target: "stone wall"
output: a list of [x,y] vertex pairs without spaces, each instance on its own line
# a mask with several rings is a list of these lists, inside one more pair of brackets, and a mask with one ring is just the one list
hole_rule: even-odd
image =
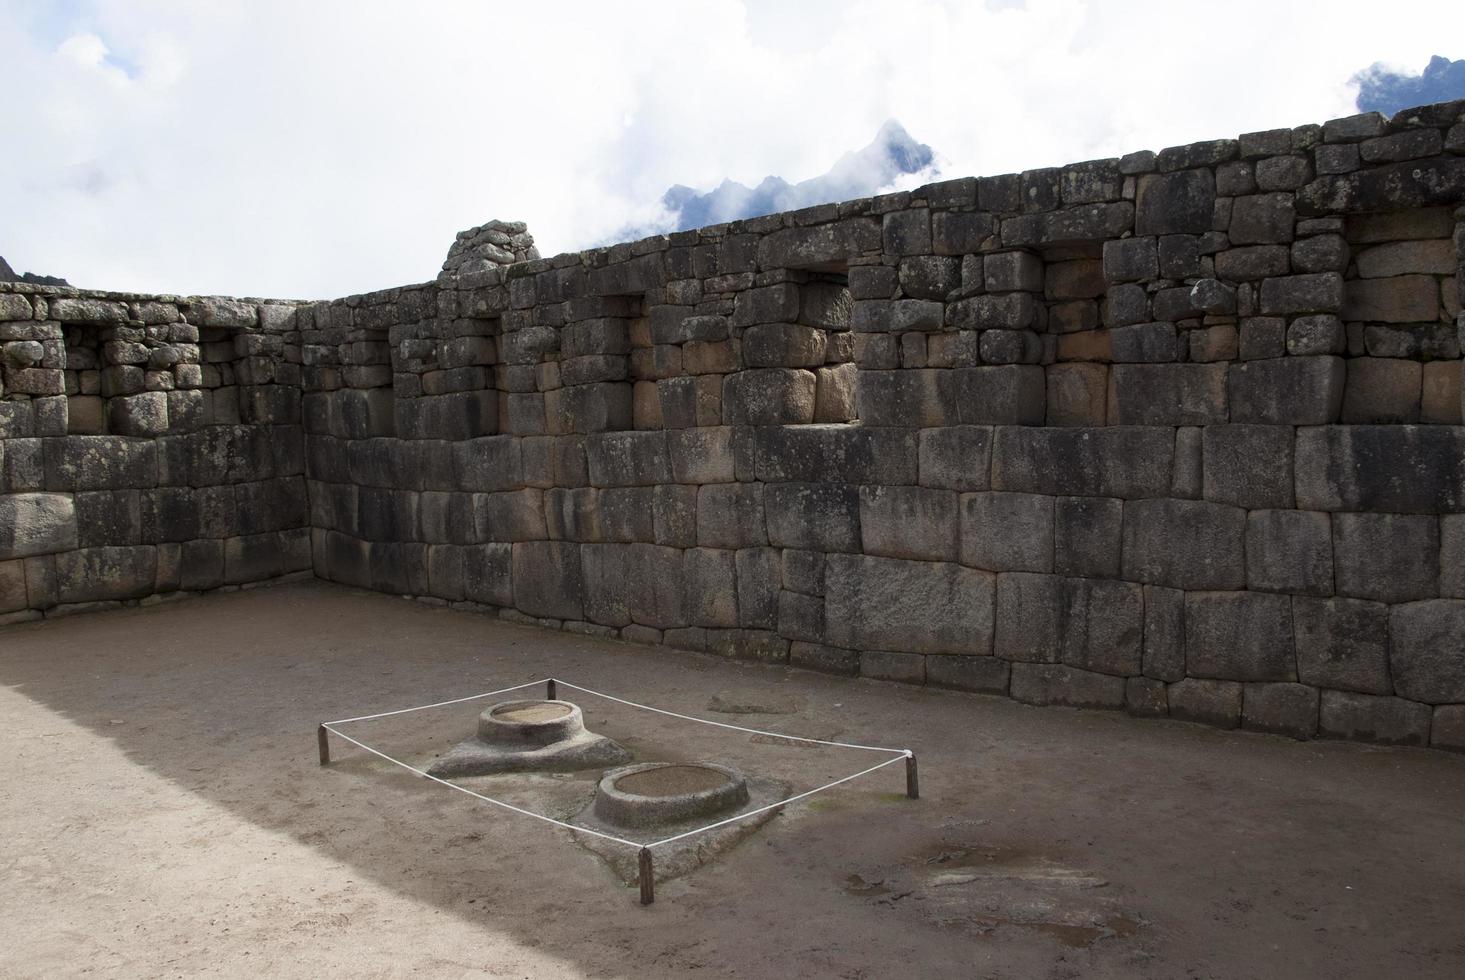
[[321,578],[580,631],[797,666],[1278,732],[1465,748],[1465,460],[1459,320],[1465,281],[1465,104],[1452,102],[1384,118],[1376,114],[1014,175],[970,179],[500,267],[494,253],[448,264],[437,282],[301,307],[286,328],[296,330],[313,570]]
[[300,369],[293,303],[103,293],[18,284],[0,284],[0,624],[165,595],[228,587],[311,569],[300,422]]

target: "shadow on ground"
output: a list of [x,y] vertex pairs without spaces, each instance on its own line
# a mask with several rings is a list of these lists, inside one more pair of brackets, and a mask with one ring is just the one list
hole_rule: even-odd
[[[543,631],[316,583],[309,583],[0,630],[0,712],[6,720],[0,831],[12,849],[0,909],[18,941],[0,956],[0,973],[75,973],[90,965],[123,974],[226,974],[261,968],[273,974],[600,976],[953,976],[1034,977],[1207,975],[1462,976],[1465,962],[1465,758],[1432,752],[1286,740],[810,674]],[[495,810],[338,746],[339,765],[316,767],[317,721],[463,695],[553,674],[683,711],[802,734],[914,747],[921,755],[923,800],[905,802],[899,765],[789,809],[723,859],[663,888],[650,909],[565,832]],[[811,786],[834,762],[789,750],[782,775]],[[722,750],[702,734],[666,751],[707,756]],[[725,749],[745,754],[761,743],[740,734]]]

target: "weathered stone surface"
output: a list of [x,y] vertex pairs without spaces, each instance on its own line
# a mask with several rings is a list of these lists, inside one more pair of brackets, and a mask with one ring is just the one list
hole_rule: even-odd
[[861,547],[859,516],[860,509],[858,489],[850,485],[825,483],[778,483],[765,486],[764,503],[769,543],[775,547],[804,549],[831,552],[858,552]]
[[757,483],[743,484],[709,484],[697,490],[695,522],[697,543],[700,547],[734,549],[748,547],[766,546],[768,542],[763,511],[763,486]]
[[1342,313],[1345,320],[1391,323],[1429,322],[1438,318],[1440,294],[1437,279],[1428,275],[1402,275],[1380,279],[1357,279],[1348,281]]
[[[116,436],[72,436],[65,439],[45,440],[44,451],[46,489],[58,491],[145,488],[159,484],[158,447],[155,442]],[[206,458],[194,460],[190,467],[195,475],[220,473],[218,479],[200,479],[196,485],[220,481],[224,476],[215,465],[227,458],[230,471],[239,460],[227,431],[204,437],[208,443],[190,441],[191,453],[204,453]],[[193,482],[185,476],[177,482]]]
[[1123,577],[1127,580],[1180,589],[1239,589],[1245,585],[1244,548],[1245,510],[1205,501],[1151,499],[1127,501],[1124,506],[1123,545]]
[[1396,693],[1403,697],[1431,704],[1465,702],[1465,601],[1445,599],[1407,603],[1393,607],[1390,613],[1390,665]]
[[813,227],[783,229],[764,236],[757,245],[757,262],[761,269],[790,268],[815,269],[842,261],[863,251],[879,248],[881,244],[881,225],[872,218],[852,218],[846,220]]
[[1286,193],[1270,193],[1239,197],[1233,202],[1230,222],[1227,230],[1230,241],[1238,245],[1288,243],[1293,239],[1294,213],[1293,195]]
[[790,644],[789,663],[793,666],[832,674],[853,675],[858,673],[860,662],[860,652],[814,643],[796,641]]
[[1441,705],[1434,708],[1431,730],[1430,743],[1432,747],[1455,751],[1465,751],[1465,705]]
[[957,421],[961,424],[984,425],[1042,425],[1046,402],[1046,389],[1043,368],[1033,364],[963,368],[954,370]]
[[964,564],[992,571],[1051,572],[1053,567],[1053,497],[1026,493],[988,492],[963,494],[960,501],[960,560]]
[[1106,420],[1107,403],[1108,369],[1104,364],[1067,363],[1050,365],[1046,370],[1047,384],[1047,424],[1051,426],[1103,426]]
[[1296,680],[1296,672],[1290,599],[1284,596],[1245,592],[1195,592],[1187,594],[1185,602],[1185,634],[1187,673],[1192,676],[1237,680]]
[[1242,724],[1245,728],[1303,739],[1312,738],[1318,732],[1319,696],[1316,688],[1294,683],[1247,683],[1243,690]]
[[[1296,459],[1297,507],[1312,510],[1364,510],[1397,513],[1441,513],[1465,511],[1465,430],[1457,427],[1404,425],[1400,426],[1323,426],[1298,429]],[[1408,479],[1400,479],[1397,474],[1408,474]]]
[[857,649],[901,649],[922,653],[981,654],[990,652],[992,643],[995,576],[949,563],[918,562],[856,555],[830,555],[826,562],[826,632],[832,645]]
[[1184,618],[1184,593],[1178,590],[1146,585],[1143,589],[1144,615],[1143,659],[1142,669],[1146,676],[1165,681],[1178,681],[1185,677]]
[[989,489],[993,430],[986,426],[950,426],[923,430],[918,435],[919,480],[922,486],[961,491],[980,491]]
[[1289,426],[1234,424],[1205,426],[1203,430],[1203,482],[1205,499],[1249,509],[1290,508],[1293,503],[1293,429]]
[[1200,233],[1210,230],[1215,199],[1215,180],[1210,170],[1198,169],[1164,174],[1145,175],[1139,178],[1136,201],[1135,230],[1137,235],[1184,233]]
[[953,491],[916,487],[865,486],[860,488],[860,525],[864,553],[888,557],[941,561],[955,561],[959,559],[961,542],[958,519],[958,495]]
[[584,591],[579,546],[568,542],[529,541],[512,544],[513,605],[530,616],[580,620],[584,618]]
[[923,684],[926,678],[926,657],[917,654],[889,651],[863,651],[860,656],[859,674],[864,677],[914,684]]
[[1297,196],[1298,214],[1306,215],[1405,210],[1458,202],[1465,193],[1465,158],[1451,157],[1431,160],[1396,163],[1345,174],[1322,176],[1301,188]]
[[76,508],[71,496],[51,493],[0,494],[0,560],[16,559],[34,555],[71,551],[78,547],[78,525]]
[[1316,425],[1338,420],[1344,394],[1346,371],[1343,358],[1327,356],[1312,357],[1281,357],[1230,365],[1227,382],[1231,422],[1294,425]]
[[123,546],[82,549],[58,553],[55,558],[56,579],[59,603],[73,603],[140,598],[153,592],[156,578],[156,549],[151,546]]
[[1167,695],[1170,718],[1228,729],[1237,727],[1240,723],[1243,695],[1243,685],[1233,681],[1188,678],[1168,686]]
[[1434,597],[1439,594],[1439,522],[1434,516],[1366,513],[1337,513],[1332,517],[1337,591],[1341,595],[1393,603]]
[[863,424],[874,427],[891,426],[932,427],[944,426],[957,421],[954,372],[942,369],[861,370],[856,391],[856,411]]
[[811,423],[814,419],[816,376],[808,370],[766,368],[736,372],[727,376],[723,390],[724,422],[735,425],[778,425]]
[[1174,440],[1172,430],[1155,426],[1115,426],[1095,428],[1024,427],[1008,426],[995,429],[991,483],[995,490],[1061,495],[1084,495],[1132,498],[1164,495],[1170,486]]
[[1431,716],[1430,706],[1399,698],[1374,696],[1367,694],[1325,690],[1321,692],[1319,735],[1397,745],[1424,745],[1428,744]]
[[928,685],[982,693],[1007,694],[1010,674],[1010,665],[1002,659],[992,656],[975,656],[944,655],[928,657],[926,661],[926,681]]
[[1108,407],[1109,425],[1202,425],[1227,421],[1227,385],[1225,364],[1116,364],[1110,370]]
[[[1345,309],[1345,285],[1342,275],[1336,272],[1323,272],[1263,279],[1260,295],[1260,312],[1264,314],[1283,315],[1314,313],[1337,313]],[[1354,319],[1344,312],[1345,319]]]
[[1287,510],[1254,510],[1247,517],[1246,549],[1247,587],[1252,590],[1322,596],[1332,595],[1334,586],[1333,554],[1330,516],[1324,513]]
[[630,432],[595,433],[588,436],[585,444],[591,484],[599,487],[644,486],[671,482],[671,466],[667,451],[667,437],[665,432]]
[[1103,246],[1102,268],[1105,279],[1111,283],[1150,281],[1159,276],[1159,264],[1157,240],[1154,236],[1139,237],[1106,241]]
[[1298,596],[1293,601],[1293,619],[1299,678],[1304,684],[1376,694],[1388,694],[1393,690],[1389,672],[1389,607],[1383,604],[1347,598],[1313,599]]
[[916,433],[892,429],[844,425],[760,427],[753,432],[756,478],[765,482],[820,482],[895,485],[917,483],[918,451]]
[[1422,389],[1422,365],[1414,361],[1379,357],[1350,358],[1347,362],[1347,383],[1340,419],[1348,424],[1389,423],[1407,423],[1419,421]]
[[1440,583],[1440,595],[1451,598],[1465,598],[1465,516],[1449,515],[1441,518]]
[[1094,708],[1122,708],[1124,703],[1125,678],[1081,670],[1058,664],[1014,663],[1011,668],[1010,696],[1021,702],[1036,705],[1057,705]]
[[1121,500],[1107,497],[1065,496],[1056,498],[1054,505],[1054,550],[1053,571],[1059,574],[1100,578],[1117,578],[1120,569],[1121,535],[1123,504]]

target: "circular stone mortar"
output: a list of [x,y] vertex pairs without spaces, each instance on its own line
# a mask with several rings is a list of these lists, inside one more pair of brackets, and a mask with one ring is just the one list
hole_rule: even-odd
[[729,767],[711,763],[647,763],[622,767],[606,773],[599,783],[594,804],[594,815],[609,823],[624,827],[643,828],[714,816],[744,806],[750,800],[746,781],[740,773]]
[[478,737],[489,744],[509,746],[548,745],[575,737],[585,731],[581,709],[576,705],[566,701],[542,700],[519,700],[497,703],[479,714],[477,725]]

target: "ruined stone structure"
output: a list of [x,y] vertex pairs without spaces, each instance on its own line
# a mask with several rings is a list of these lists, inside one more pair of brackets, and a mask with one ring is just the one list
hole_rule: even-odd
[[0,623],[83,606],[251,582],[293,572],[579,631],[837,672],[1274,731],[1465,749],[1465,427],[1462,423],[1460,307],[1465,285],[1465,102],[1376,114],[1019,174],[954,181],[540,260],[522,226],[488,225],[461,236],[438,281],[317,304],[127,296],[22,285],[0,287]]

